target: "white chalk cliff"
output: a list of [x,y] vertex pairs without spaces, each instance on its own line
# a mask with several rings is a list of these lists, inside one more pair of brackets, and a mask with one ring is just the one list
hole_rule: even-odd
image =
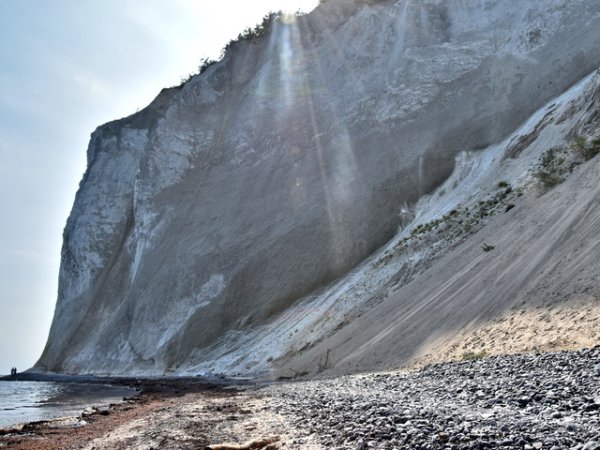
[[[527,195],[539,157],[551,146],[566,144],[574,134],[594,135],[599,118],[599,75],[591,75],[600,65],[600,7],[598,0],[413,0],[380,1],[328,0],[307,16],[276,21],[266,35],[231,45],[222,60],[179,87],[163,90],[145,110],[97,128],[88,147],[88,165],[65,229],[57,304],[49,340],[35,369],[70,373],[139,374],[261,373],[276,370],[359,370],[403,363],[442,330],[458,329],[530,297],[543,283],[548,294],[574,288],[573,267],[562,272],[565,283],[532,275],[546,263],[545,277],[558,270],[551,254],[573,236],[595,248],[593,231],[600,220],[587,209],[598,197],[598,161],[584,163],[550,196]],[[507,213],[473,224],[475,229],[415,244],[417,226],[457,214],[491,195],[489,190],[505,181],[524,190]],[[587,251],[573,259],[591,270],[599,265]],[[570,231],[553,229],[558,220],[562,227],[575,216],[586,222]],[[496,259],[481,250],[482,241],[494,242]],[[550,207],[561,208],[564,217],[546,217]],[[534,245],[546,233],[546,247]],[[523,248],[537,248],[534,260]]]

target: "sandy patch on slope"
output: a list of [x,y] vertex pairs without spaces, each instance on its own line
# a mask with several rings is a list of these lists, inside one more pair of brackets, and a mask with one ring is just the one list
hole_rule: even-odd
[[427,350],[418,355],[411,367],[420,367],[427,364],[466,359],[488,355],[513,354],[544,351],[573,350],[592,347],[600,343],[600,299],[580,299],[552,306],[541,306],[533,308],[515,308],[487,322],[467,328],[456,335],[437,337],[423,345]]

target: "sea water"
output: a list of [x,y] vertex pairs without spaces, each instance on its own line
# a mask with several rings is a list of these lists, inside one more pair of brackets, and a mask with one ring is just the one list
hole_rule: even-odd
[[0,428],[4,428],[21,423],[60,418],[80,415],[85,408],[93,406],[100,407],[115,403],[135,394],[135,390],[128,387],[91,383],[50,382],[14,381],[0,381]]

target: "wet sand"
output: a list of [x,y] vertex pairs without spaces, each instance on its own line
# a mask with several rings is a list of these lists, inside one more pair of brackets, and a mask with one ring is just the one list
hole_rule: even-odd
[[[163,435],[170,433],[177,433],[177,448],[203,448],[210,444],[215,425],[240,412],[241,408],[236,400],[239,395],[239,389],[188,379],[170,379],[162,381],[150,381],[146,380],[137,382],[123,381],[127,385],[135,385],[142,390],[138,396],[126,399],[121,403],[112,405],[108,408],[87,410],[78,417],[31,423],[0,431],[0,447],[43,450],[48,449],[97,449],[160,448],[166,439]],[[163,419],[160,424],[154,422]]]

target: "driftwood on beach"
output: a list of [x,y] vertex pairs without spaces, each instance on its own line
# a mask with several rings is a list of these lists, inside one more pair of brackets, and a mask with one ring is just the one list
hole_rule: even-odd
[[271,449],[275,449],[279,447],[274,443],[279,441],[279,437],[273,437],[267,438],[247,441],[246,443],[240,445],[227,443],[223,444],[216,444],[207,446],[205,450],[242,450]]

